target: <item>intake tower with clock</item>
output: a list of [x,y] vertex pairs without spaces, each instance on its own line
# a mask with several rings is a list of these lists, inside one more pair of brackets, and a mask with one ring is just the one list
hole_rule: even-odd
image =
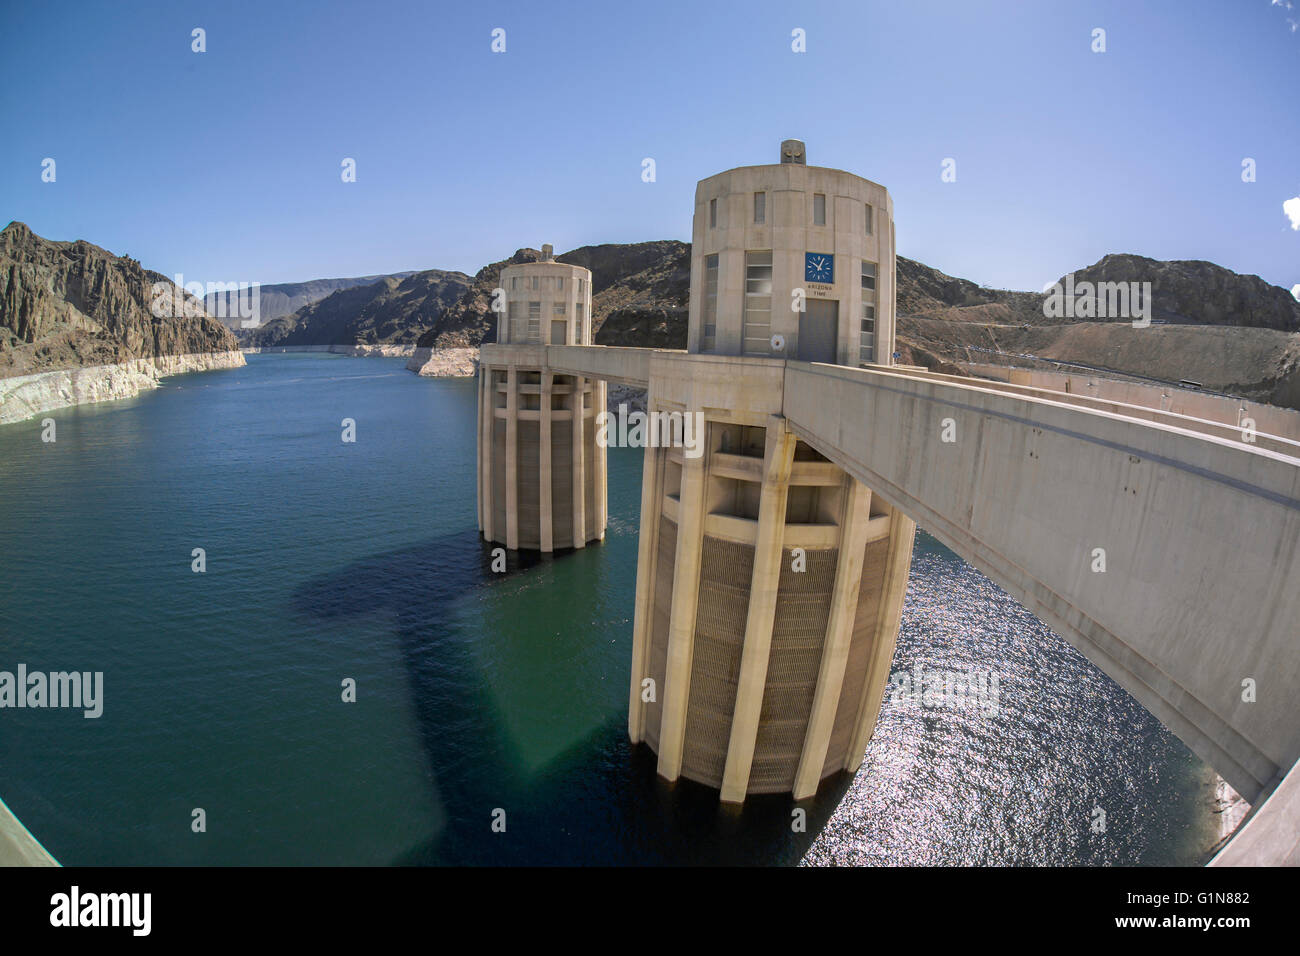
[[700,181],[696,189],[692,250],[689,352],[766,356],[849,365],[892,364],[895,306],[895,243],[892,201],[885,187],[846,171],[805,165],[804,143],[789,139],[782,144],[780,164],[734,168]]
[[672,781],[682,776],[717,787],[724,801],[740,802],[750,793],[791,792],[797,799],[812,795],[824,777],[858,768],[881,707],[908,577],[915,523],[800,438],[784,416],[783,375],[787,360],[855,365],[889,364],[893,349],[895,268],[892,203],[884,187],[844,171],[806,166],[803,142],[786,140],[778,164],[738,167],[698,182],[694,212],[688,353],[683,359],[650,367],[649,410],[698,413],[704,420],[705,454],[693,459],[674,448],[646,448],[629,719],[629,737],[656,750],[659,773]]

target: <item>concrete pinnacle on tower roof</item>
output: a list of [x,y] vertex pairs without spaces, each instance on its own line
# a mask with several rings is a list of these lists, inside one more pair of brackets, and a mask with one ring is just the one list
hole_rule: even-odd
[[806,148],[802,140],[789,139],[782,142],[781,146],[780,159],[781,164],[791,164],[806,165]]

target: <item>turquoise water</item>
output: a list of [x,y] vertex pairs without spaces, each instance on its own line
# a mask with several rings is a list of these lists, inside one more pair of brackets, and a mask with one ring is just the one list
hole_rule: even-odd
[[[782,796],[752,800],[739,812],[719,807],[715,792],[686,783],[671,788],[655,778],[653,754],[628,747],[625,732],[640,483],[639,451],[609,450],[609,530],[605,544],[551,558],[513,557],[507,575],[494,575],[475,530],[474,382],[418,379],[399,360],[292,354],[249,356],[247,368],[178,377],[138,399],[57,411],[57,443],[42,444],[37,421],[0,428],[0,669],[104,671],[105,713],[96,721],[69,710],[0,710],[0,796],[55,856],[66,864],[803,863],[1195,863],[1214,825],[1204,802],[1205,767],[1121,690],[987,580],[927,536],[919,536],[895,668],[996,669],[1001,681],[997,716],[933,711],[888,699],[861,772],[832,781],[808,804],[808,833],[791,833],[791,802]],[[355,419],[357,442],[341,442],[341,419]],[[206,549],[206,573],[191,571],[192,549]],[[1107,813],[1106,833],[1091,832],[1095,806]],[[356,703],[340,699],[345,678],[357,681]],[[194,809],[206,812],[206,833],[191,832]],[[505,810],[506,832],[492,832],[495,810]]]

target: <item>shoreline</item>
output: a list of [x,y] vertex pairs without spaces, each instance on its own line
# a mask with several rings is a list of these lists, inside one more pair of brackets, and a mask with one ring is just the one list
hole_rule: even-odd
[[59,369],[0,378],[0,425],[24,422],[43,413],[76,406],[136,397],[143,391],[159,387],[162,378],[194,372],[242,367],[246,364],[241,350],[220,352],[189,353],[128,360],[122,363],[66,369]]
[[326,353],[355,357],[404,357],[409,359],[405,368],[423,377],[447,378],[454,377],[472,377],[477,374],[480,350],[476,347],[429,348],[408,344],[336,344],[332,345],[304,345],[245,347],[240,350],[246,354]]
[[416,346],[407,344],[353,344],[349,345],[336,344],[330,345],[247,346],[239,349],[244,354],[328,353],[345,355],[351,357],[408,357],[416,350]]
[[406,367],[421,377],[447,378],[452,377],[472,377],[477,374],[480,352],[479,347],[459,347],[438,349],[426,348],[415,348]]

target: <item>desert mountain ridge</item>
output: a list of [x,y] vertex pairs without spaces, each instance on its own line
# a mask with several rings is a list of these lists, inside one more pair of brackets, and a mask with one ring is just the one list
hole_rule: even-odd
[[[1160,261],[1129,253],[1111,254],[1072,274],[1074,282],[1151,282],[1152,327],[1136,331],[1127,318],[1083,319],[1050,316],[1044,292],[990,289],[902,256],[897,258],[898,360],[942,371],[969,372],[986,363],[1052,367],[1067,364],[1170,382],[1191,380],[1205,387],[1289,407],[1300,407],[1300,302],[1287,290],[1202,260]],[[205,351],[234,348],[232,334],[185,293],[186,320],[150,321],[143,290],[165,277],[83,241],[57,244],[40,238],[19,222],[0,233],[0,375],[102,362],[176,348]],[[539,250],[523,248],[471,275],[436,269],[357,279],[281,284],[308,301],[291,313],[266,320],[258,328],[237,331],[245,347],[395,346],[428,350],[471,349],[496,338],[490,297],[506,264],[540,260]],[[676,240],[655,241],[584,246],[556,256],[558,260],[592,270],[594,339],[598,344],[685,348],[690,284],[690,244]]]

